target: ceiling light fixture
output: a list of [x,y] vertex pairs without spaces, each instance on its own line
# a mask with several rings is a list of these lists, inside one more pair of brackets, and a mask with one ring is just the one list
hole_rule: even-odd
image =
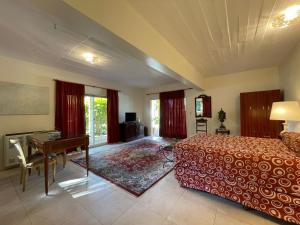
[[111,57],[107,54],[97,49],[85,44],[86,43],[80,43],[71,49],[71,50],[66,57],[66,58],[70,60],[75,61],[78,63],[87,65],[88,66],[97,67],[101,67],[108,63],[111,59]]
[[294,6],[288,7],[287,9],[282,12],[279,16],[275,17],[273,22],[272,25],[275,28],[284,28],[290,25],[294,22],[299,19],[300,13],[300,5],[296,5]]
[[93,54],[94,53],[88,52],[83,53],[82,55],[85,60],[86,61],[92,64],[96,64],[100,62],[100,58]]

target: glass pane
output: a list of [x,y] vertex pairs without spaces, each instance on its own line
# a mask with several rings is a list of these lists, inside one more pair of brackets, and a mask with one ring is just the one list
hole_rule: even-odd
[[151,100],[151,132],[152,136],[159,136],[159,132],[160,116],[160,101],[158,100]]
[[107,140],[107,98],[104,98],[94,97],[94,140],[94,144],[96,144],[105,143]]
[[92,97],[88,96],[85,96],[84,102],[85,104],[85,116],[86,130],[86,134],[90,135],[89,136],[89,141],[90,145],[92,145],[94,144],[93,133],[93,115],[92,106],[93,101]]
[[89,136],[90,145],[92,146],[107,142],[107,98],[94,97],[90,96],[85,96],[85,114],[86,128],[86,132]]

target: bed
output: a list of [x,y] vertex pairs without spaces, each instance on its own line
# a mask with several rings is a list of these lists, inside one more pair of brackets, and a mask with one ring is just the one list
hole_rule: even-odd
[[[285,137],[285,142],[279,139],[270,139],[246,137],[221,135],[199,134],[183,140],[179,142],[174,146],[175,170],[175,176],[181,186],[208,192],[239,203],[247,207],[252,208],[292,223],[300,224],[300,158],[294,150],[290,136]],[[291,149],[287,144],[292,145]]]

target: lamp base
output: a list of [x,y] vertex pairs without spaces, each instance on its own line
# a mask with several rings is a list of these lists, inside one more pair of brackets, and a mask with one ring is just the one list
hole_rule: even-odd
[[281,133],[290,131],[288,129],[288,124],[286,120],[283,124],[282,122],[283,127],[283,131],[282,129]]

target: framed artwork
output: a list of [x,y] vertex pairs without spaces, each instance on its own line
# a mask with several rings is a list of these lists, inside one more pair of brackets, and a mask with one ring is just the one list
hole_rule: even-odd
[[49,87],[43,87],[30,85],[13,83],[5,82],[0,82],[0,115],[49,115]]

